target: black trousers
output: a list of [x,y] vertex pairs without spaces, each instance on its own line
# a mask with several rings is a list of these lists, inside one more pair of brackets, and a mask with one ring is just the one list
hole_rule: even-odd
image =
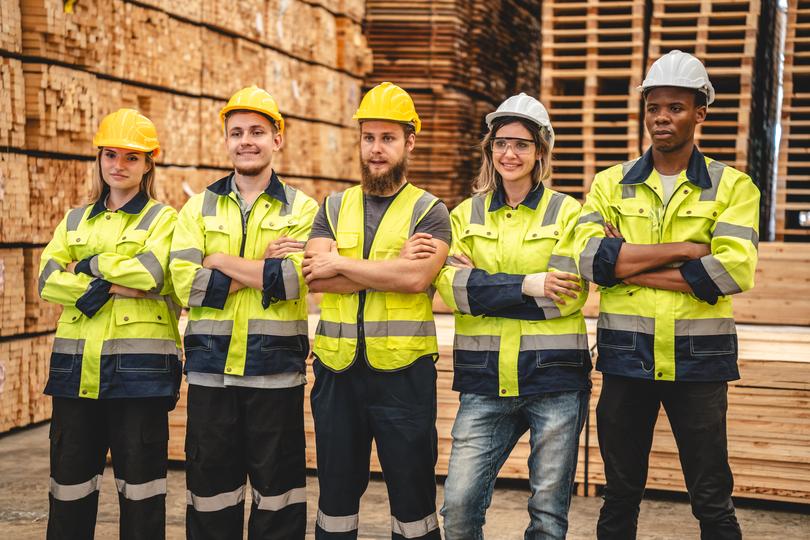
[[597,411],[597,424],[600,449],[605,466],[606,482],[603,505],[597,527],[598,539],[622,540],[636,538],[638,514],[647,478],[649,457],[659,408],[663,403],[676,442],[693,513],[700,523],[701,538],[705,540],[740,539],[741,533],[731,498],[733,479],[728,460],[726,427],[727,399],[727,382],[657,382],[605,374]]
[[318,476],[320,490],[315,535],[316,539],[357,539],[360,500],[369,483],[371,443],[374,438],[392,509],[392,539],[440,539],[436,508],[435,464],[437,459],[436,406],[436,370],[431,358],[423,358],[404,370],[393,372],[374,372],[361,358],[345,372],[337,373],[327,370],[317,359],[313,366],[316,378],[311,397],[316,437]]
[[246,479],[250,480],[252,501],[248,529],[248,539],[304,540],[306,528],[306,472],[303,409],[304,387],[265,389],[235,387],[219,388],[190,385],[188,390],[186,446],[186,471],[187,493],[186,532],[188,539],[230,540],[243,538]]
[[120,507],[119,538],[124,539],[159,540],[165,538],[165,510],[169,405],[175,400],[166,398],[140,398],[99,400],[54,397],[50,434],[50,473],[48,539],[82,540],[94,537],[99,492],[108,450],[111,454]]

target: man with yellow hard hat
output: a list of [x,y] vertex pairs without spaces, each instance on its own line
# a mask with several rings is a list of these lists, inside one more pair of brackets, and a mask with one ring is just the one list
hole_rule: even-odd
[[249,538],[304,539],[306,526],[305,451],[303,408],[305,361],[309,351],[307,332],[306,286],[301,275],[302,250],[318,206],[314,200],[281,181],[272,168],[273,157],[283,144],[284,120],[273,97],[255,85],[238,91],[220,112],[226,146],[235,171],[210,185],[203,193],[193,196],[181,211],[172,244],[170,269],[178,298],[191,309],[185,336],[186,372],[189,385],[186,443],[187,496],[187,538],[242,539],[247,477],[252,488]]
[[315,535],[317,539],[357,538],[359,502],[368,484],[371,444],[374,439],[390,497],[393,539],[439,539],[434,469],[437,456],[435,366],[438,350],[429,289],[447,257],[451,237],[448,208],[435,197],[406,180],[407,163],[421,125],[411,97],[398,86],[385,82],[368,91],[354,117],[360,124],[361,185],[328,197],[316,218],[306,249],[303,271],[311,291],[322,292],[321,315],[314,342],[314,370],[316,379],[311,398],[315,426],[320,493]]

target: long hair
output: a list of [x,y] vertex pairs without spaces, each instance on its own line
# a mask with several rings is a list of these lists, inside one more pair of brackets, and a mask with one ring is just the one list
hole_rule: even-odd
[[548,133],[533,122],[519,117],[511,116],[495,118],[490,130],[484,137],[480,144],[482,152],[482,160],[479,173],[473,184],[473,193],[485,193],[496,190],[502,183],[502,178],[494,166],[491,146],[491,142],[500,128],[514,122],[518,122],[530,132],[535,145],[541,152],[541,157],[534,165],[531,172],[532,190],[538,189],[543,181],[551,177],[551,154],[549,144],[547,139]]
[[[93,169],[93,176],[89,196],[89,202],[93,203],[99,199],[108,187],[106,182],[104,181],[100,163],[101,156],[103,148],[98,151]],[[156,199],[157,197],[155,186],[156,169],[154,160],[151,153],[145,153],[145,159],[149,169],[143,176],[140,183],[140,190],[148,195],[150,199]]]

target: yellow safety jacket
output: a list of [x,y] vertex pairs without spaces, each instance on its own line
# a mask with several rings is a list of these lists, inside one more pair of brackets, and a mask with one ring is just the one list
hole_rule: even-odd
[[[71,209],[58,225],[53,238],[43,252],[40,265],[39,290],[42,299],[65,306],[58,322],[45,393],[58,397],[109,398],[175,396],[179,388],[180,376],[179,334],[177,329],[176,306],[170,297],[172,289],[167,270],[172,233],[176,220],[176,211],[140,193],[117,211],[108,211],[104,204],[106,191],[95,204]],[[146,298],[129,298],[109,293],[112,283],[149,292]],[[71,261],[80,261],[73,274],[64,270]]]
[[580,205],[575,199],[541,186],[514,209],[507,205],[502,189],[474,196],[461,203],[451,214],[453,241],[451,254],[462,253],[473,261],[475,269],[460,269],[446,264],[436,280],[436,287],[446,303],[454,309],[455,323],[454,356],[454,389],[463,392],[505,397],[529,395],[539,393],[586,389],[590,387],[588,375],[591,368],[586,329],[581,309],[587,297],[587,284],[579,282],[583,289],[576,299],[567,298],[565,305],[558,305],[548,298],[536,298],[523,295],[521,289],[525,275],[553,270],[578,273],[574,259],[573,232],[580,213]]
[[[367,362],[374,369],[391,371],[405,368],[423,356],[439,357],[431,297],[426,293],[410,294],[369,290],[362,293],[343,294],[325,293],[321,303],[321,318],[316,331],[313,352],[326,367],[334,371],[343,371],[353,364],[357,355],[358,342],[363,343]],[[436,197],[410,184],[406,184],[389,206],[380,223],[372,243],[368,260],[384,260],[397,258],[405,242],[413,233],[418,224],[438,201]],[[363,192],[361,186],[355,186],[341,193],[328,197],[325,203],[328,223],[336,240],[338,251],[343,256],[363,260],[364,228]],[[361,294],[366,296],[361,304]]]
[[170,268],[177,296],[182,304],[191,308],[184,339],[186,358],[185,371],[243,376],[265,375],[284,372],[304,372],[308,353],[306,287],[301,274],[302,252],[279,258],[264,259],[263,291],[245,287],[229,295],[231,278],[219,271],[205,268],[201,265],[208,254],[223,253],[255,260],[263,259],[268,243],[283,236],[306,242],[318,205],[312,198],[284,183],[273,173],[267,188],[254,203],[246,223],[236,196],[231,187],[232,175],[222,178],[189,200],[180,212],[171,250]]
[[[599,354],[597,369],[606,373],[638,378],[671,381],[725,381],[739,378],[737,363],[737,340],[730,295],[753,288],[757,254],[760,191],[746,174],[704,156],[695,147],[686,170],[681,172],[669,203],[664,207],[661,196],[663,185],[653,166],[651,150],[636,160],[612,167],[596,175],[576,230],[578,262],[582,275],[600,285],[600,312],[597,334]],[[615,276],[615,264],[623,241],[638,244],[652,244],[687,241],[711,245],[711,255],[680,265],[680,272],[694,292],[686,293],[622,284]],[[605,238],[603,228],[606,221],[618,227],[625,240]]]

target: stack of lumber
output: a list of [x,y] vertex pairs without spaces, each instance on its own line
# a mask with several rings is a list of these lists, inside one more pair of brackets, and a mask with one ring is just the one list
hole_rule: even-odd
[[788,241],[810,242],[810,224],[800,225],[799,217],[801,212],[810,212],[810,3],[806,0],[789,0],[788,5],[784,58],[783,87],[784,97],[781,122],[782,128],[776,190],[776,238]]
[[576,2],[548,1],[542,3],[542,73],[541,100],[549,110],[556,136],[551,187],[581,200],[588,191],[595,173],[610,166],[636,157],[640,150],[640,97],[636,90],[643,77],[645,0],[600,0]]
[[0,433],[16,428],[49,419],[51,415],[51,399],[41,394],[48,376],[48,364],[53,341],[53,334],[0,341]]

